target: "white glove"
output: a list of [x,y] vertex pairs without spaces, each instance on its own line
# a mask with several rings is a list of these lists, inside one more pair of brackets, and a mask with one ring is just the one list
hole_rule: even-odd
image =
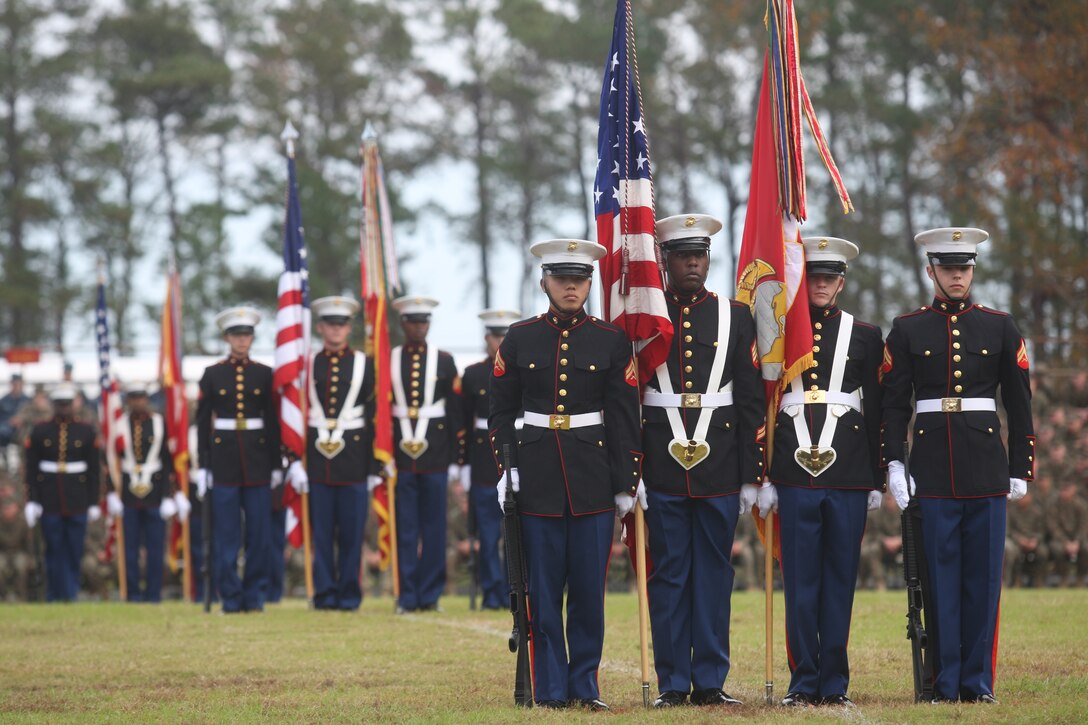
[[772,483],[765,481],[762,485],[757,494],[757,504],[760,510],[760,517],[766,519],[770,511],[778,512],[778,497],[776,487]]
[[159,511],[160,517],[165,521],[177,514],[178,509],[176,504],[173,499],[169,497],[165,497],[160,504]]
[[271,471],[270,482],[271,489],[276,489],[284,483],[284,471],[280,469]]
[[107,495],[107,511],[109,515],[114,517],[122,515],[124,508],[121,498],[116,492],[109,492]]
[[367,479],[367,485],[368,493],[373,491],[382,484],[384,479],[378,475],[368,475],[366,481]]
[[748,514],[757,502],[759,487],[754,484],[743,484],[740,489],[739,500],[740,508],[739,513],[742,515]]
[[88,521],[93,522],[97,521],[101,518],[102,514],[101,509],[98,505],[93,505],[88,508],[87,513]]
[[32,529],[35,527],[42,515],[43,509],[39,503],[32,501],[26,503],[24,510],[24,514],[28,527]]
[[205,500],[206,493],[212,486],[212,478],[208,469],[204,468],[200,468],[190,472],[190,481],[196,486],[198,499]]
[[910,478],[909,489],[906,479],[904,465],[901,461],[894,460],[889,462],[888,469],[888,488],[895,499],[898,506],[901,510],[905,509],[916,489],[915,480],[912,475]]
[[383,474],[386,479],[393,478],[396,474],[396,467],[394,461],[391,460],[386,462],[383,468]]
[[177,515],[180,522],[185,522],[187,519],[192,508],[190,501],[185,494],[179,491],[172,497],[177,510]]
[[518,468],[515,467],[504,473],[496,485],[496,491],[499,504],[503,511],[505,511],[504,507],[505,503],[507,487],[512,484],[512,489],[514,493],[520,492],[520,478]]
[[867,510],[871,511],[879,509],[882,503],[882,499],[883,495],[881,491],[873,490],[868,493],[867,504]]
[[461,487],[466,494],[471,490],[471,465],[465,464],[460,467],[459,478]]
[[624,492],[615,494],[614,499],[616,510],[616,514],[618,518],[622,519],[633,510],[636,502],[636,496]]
[[298,494],[308,493],[310,489],[309,487],[308,474],[300,460],[294,460],[287,469],[286,478],[287,482],[293,487]]
[[1027,483],[1025,480],[1017,478],[1010,478],[1010,491],[1007,498],[1012,501],[1016,501],[1024,497],[1027,492]]
[[636,490],[636,498],[643,511],[648,511],[648,505],[647,492],[643,481],[641,478]]
[[461,467],[456,463],[452,463],[448,466],[447,473],[447,482],[452,483],[459,480]]

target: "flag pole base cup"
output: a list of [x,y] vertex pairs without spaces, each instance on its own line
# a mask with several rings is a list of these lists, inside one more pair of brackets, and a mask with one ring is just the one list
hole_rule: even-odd
[[650,708],[650,687],[649,683],[642,683],[642,688],[643,702],[644,708]]
[[769,682],[765,682],[765,703],[768,705],[773,705],[774,701],[773,688],[774,690],[773,682],[767,681]]

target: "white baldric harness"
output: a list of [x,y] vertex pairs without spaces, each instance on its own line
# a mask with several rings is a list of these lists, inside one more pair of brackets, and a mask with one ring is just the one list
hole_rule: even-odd
[[[645,406],[665,408],[673,437],[669,444],[668,453],[684,468],[688,471],[709,457],[710,447],[706,439],[713,412],[717,408],[733,405],[732,382],[720,387],[728,352],[728,345],[731,323],[730,309],[727,303],[718,305],[717,344],[705,393],[674,393],[666,362],[656,369],[657,384],[661,392],[647,390],[642,398]],[[689,439],[679,408],[700,409],[693,435]]]
[[[316,431],[315,448],[330,461],[345,448],[344,433],[348,430],[357,430],[365,427],[364,408],[357,401],[362,385],[366,366],[366,356],[358,351],[352,351],[353,356],[352,379],[338,416],[334,419],[324,417],[324,406],[318,396],[314,377],[310,375],[309,394],[310,398],[309,415],[309,426]],[[311,361],[317,357],[312,355]]]
[[401,374],[402,346],[397,346],[392,350],[390,368],[394,399],[393,415],[398,419],[401,434],[400,449],[413,460],[417,459],[427,450],[428,444],[426,437],[430,419],[445,416],[445,400],[433,401],[437,379],[438,351],[428,349],[426,357],[423,384],[423,406],[409,408]]
[[143,462],[136,462],[132,436],[130,416],[126,413],[122,417],[120,426],[123,445],[123,458],[121,464],[122,471],[130,476],[129,491],[138,498],[145,498],[152,490],[151,477],[161,470],[161,449],[164,439],[164,425],[162,416],[153,412],[150,416],[152,427],[152,441]]
[[[792,381],[790,392],[782,396],[779,409],[793,418],[798,447],[794,454],[795,461],[813,476],[817,477],[833,465],[837,456],[832,446],[839,418],[850,409],[861,411],[861,398],[857,391],[850,393],[841,392],[854,319],[852,315],[842,311],[828,389],[803,391],[800,374]],[[804,413],[804,406],[813,404],[826,404],[828,414],[825,418],[818,443],[813,445]]]

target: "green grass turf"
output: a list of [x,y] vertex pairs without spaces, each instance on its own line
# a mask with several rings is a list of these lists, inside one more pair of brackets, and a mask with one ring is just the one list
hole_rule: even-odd
[[[725,689],[748,704],[725,711],[691,707],[659,713],[641,708],[636,598],[628,594],[607,596],[607,631],[600,677],[602,697],[614,707],[611,715],[577,712],[515,711],[511,705],[514,659],[505,646],[511,618],[504,612],[469,613],[465,597],[444,598],[445,613],[395,616],[389,599],[367,599],[360,614],[310,612],[300,600],[269,607],[263,615],[204,615],[199,607],[174,602],[158,606],[93,603],[70,605],[9,605],[0,607],[0,722],[93,722],[328,721],[457,722],[563,721],[618,718],[635,722],[704,722],[734,717],[763,722],[823,721],[884,722],[1011,722],[1088,723],[1088,592],[1081,590],[1011,590],[1003,598],[997,685],[998,705],[913,705],[903,592],[859,592],[855,603],[851,644],[853,710],[821,708],[800,712],[763,705],[763,594],[755,591],[733,596],[732,667]],[[780,698],[788,686],[779,594],[775,628],[775,695]]]

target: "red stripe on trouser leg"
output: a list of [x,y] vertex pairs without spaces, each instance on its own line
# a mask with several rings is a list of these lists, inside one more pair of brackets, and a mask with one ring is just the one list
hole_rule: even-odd
[[1000,599],[999,597],[997,615],[995,622],[993,636],[993,641],[991,665],[991,674],[990,688],[993,692],[996,678],[996,666],[998,658],[998,642],[999,634],[1000,612]]

